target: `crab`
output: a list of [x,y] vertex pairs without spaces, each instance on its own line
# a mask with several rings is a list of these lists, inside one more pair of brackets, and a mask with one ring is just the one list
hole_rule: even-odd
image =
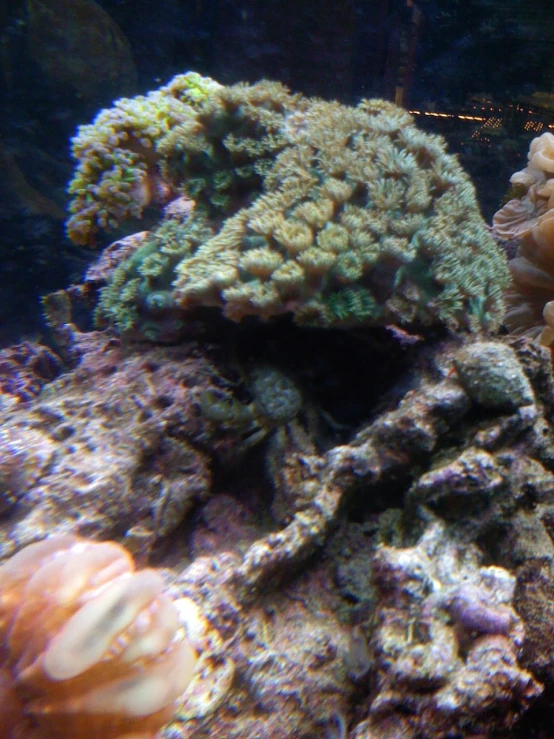
[[[281,436],[285,433],[293,437],[299,446],[308,446],[312,452],[315,447],[310,439],[317,433],[317,422],[322,412],[317,409],[313,403],[308,402],[295,380],[287,373],[274,365],[259,365],[245,377],[248,391],[252,399],[251,403],[243,403],[229,392],[219,389],[211,389],[203,392],[199,398],[199,405],[202,416],[208,421],[222,429],[236,433],[242,437],[241,450],[245,451],[257,445],[270,436]],[[301,418],[305,420],[307,428],[303,427]]]
[[278,366],[264,364],[255,367],[244,379],[252,401],[248,403],[241,402],[228,390],[214,389],[203,392],[199,399],[200,412],[207,421],[221,429],[235,434],[240,438],[239,453],[244,453],[267,440],[265,455],[266,470],[276,493],[271,507],[274,517],[283,522],[290,518],[299,503],[301,508],[303,503],[290,500],[290,491],[297,488],[292,481],[302,473],[303,466],[316,457],[325,437],[321,430],[329,429],[338,430],[339,426],[324,410],[306,397],[293,377]]

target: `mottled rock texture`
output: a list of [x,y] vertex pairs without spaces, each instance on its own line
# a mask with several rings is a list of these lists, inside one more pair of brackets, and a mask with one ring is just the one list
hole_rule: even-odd
[[207,456],[195,442],[201,433],[194,410],[194,391],[211,377],[208,365],[192,347],[146,353],[125,353],[118,341],[99,335],[97,346],[86,354],[76,370],[48,386],[35,404],[21,404],[3,414],[0,441],[0,478],[2,485],[3,506],[8,514],[0,523],[0,551],[4,557],[16,548],[53,533],[79,533],[90,536],[138,537],[143,542],[168,534],[197,500],[205,499],[209,492],[210,474]]
[[[191,696],[165,733],[167,739],[311,738],[345,736],[354,739],[413,737],[420,739],[519,739],[514,723],[526,710],[532,718],[534,697],[552,686],[554,665],[550,619],[540,617],[552,608],[554,489],[553,381],[549,353],[526,340],[452,340],[415,347],[410,369],[367,406],[365,422],[322,433],[323,413],[316,428],[295,418],[266,431],[249,446],[242,427],[219,425],[201,413],[203,392],[220,393],[247,406],[257,383],[229,377],[230,350],[217,341],[162,348],[127,346],[103,333],[77,340],[82,356],[76,367],[45,388],[38,399],[4,411],[0,448],[2,557],[46,533],[73,531],[98,538],[115,537],[167,570],[168,580],[187,613],[198,613],[201,670]],[[467,378],[468,355],[473,372],[498,385],[498,377],[486,369],[491,354],[509,358],[498,365],[517,378],[512,399],[507,381],[501,403],[489,404],[490,393],[475,391]]]

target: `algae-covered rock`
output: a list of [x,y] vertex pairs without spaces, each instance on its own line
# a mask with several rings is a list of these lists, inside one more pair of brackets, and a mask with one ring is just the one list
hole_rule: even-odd
[[[378,549],[373,560],[374,581],[379,597],[376,613],[376,626],[371,643],[377,687],[366,720],[357,725],[351,736],[355,739],[442,739],[447,736],[492,736],[494,730],[505,731],[516,716],[526,710],[542,692],[542,686],[518,662],[518,653],[524,637],[523,623],[513,607],[515,578],[504,568],[481,566],[481,554],[475,547],[457,544],[439,523],[427,529],[416,546],[405,548],[383,546]],[[510,719],[506,714],[506,704],[511,706]],[[464,734],[470,724],[472,734]]]
[[[237,357],[223,336],[206,347],[194,341],[177,347],[127,346],[108,332],[76,336],[77,367],[43,388],[41,395],[0,414],[5,431],[0,436],[0,559],[24,545],[54,534],[76,534],[101,539],[113,535],[142,558],[165,564],[188,629],[195,625],[201,669],[193,691],[163,735],[170,739],[270,736],[274,739],[350,736],[359,739],[436,739],[463,735],[471,721],[481,737],[529,738],[524,726],[517,734],[513,723],[528,710],[546,680],[545,697],[551,692],[554,663],[551,634],[554,495],[553,381],[550,353],[525,340],[510,340],[516,359],[532,386],[535,403],[508,415],[504,409],[478,409],[453,366],[461,348],[458,336],[415,354],[393,391],[367,403],[364,420],[320,448],[313,433],[311,451],[284,445],[277,465],[270,444],[255,447],[236,465],[240,442],[232,429],[214,430],[199,411],[206,393],[236,393],[237,402],[251,396],[237,386],[237,376],[219,369]],[[266,364],[251,376],[252,404],[274,421],[291,426],[290,415],[298,409],[296,389]],[[338,386],[345,387],[352,377],[348,365],[332,366]],[[273,351],[298,360],[287,341]],[[288,398],[286,414],[272,391],[279,388]],[[315,333],[324,344],[338,332],[296,332]],[[106,265],[94,271],[100,279]]]
[[496,342],[477,342],[466,347],[458,353],[454,362],[461,381],[467,392],[476,403],[488,408],[513,410],[534,403],[534,393],[513,349],[507,345]]

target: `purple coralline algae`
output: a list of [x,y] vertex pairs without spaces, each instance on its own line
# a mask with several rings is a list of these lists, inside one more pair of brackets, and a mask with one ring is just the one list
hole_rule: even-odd
[[352,739],[394,739],[400,736],[410,739],[446,739],[450,737],[487,737],[494,729],[504,729],[540,695],[542,688],[531,674],[518,666],[518,652],[524,640],[524,626],[512,605],[515,578],[502,568],[480,566],[480,554],[474,547],[457,544],[448,537],[442,524],[436,523],[428,528],[416,546],[407,548],[379,547],[373,562],[373,572],[378,598],[372,637],[374,694],[370,699],[369,716],[353,732]]

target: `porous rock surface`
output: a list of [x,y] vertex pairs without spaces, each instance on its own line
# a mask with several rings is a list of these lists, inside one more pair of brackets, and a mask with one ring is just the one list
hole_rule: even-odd
[[197,500],[205,499],[209,492],[210,474],[207,455],[193,442],[202,432],[193,403],[195,390],[211,377],[206,362],[192,348],[126,354],[118,341],[97,333],[96,343],[90,334],[88,349],[77,369],[47,386],[37,402],[19,404],[3,413],[0,435],[0,501],[4,516],[0,522],[0,552],[2,557],[10,555],[16,548],[54,533],[78,533],[88,536],[123,537],[131,549],[148,547],[159,537],[169,533]]
[[[554,436],[550,423],[554,408],[554,389],[549,353],[524,339],[455,341],[421,349],[420,366],[384,402],[381,410],[345,442],[320,452],[280,446],[280,457],[256,476],[250,456],[240,491],[227,475],[212,477],[217,439],[196,411],[194,388],[210,386],[218,372],[193,341],[184,347],[133,352],[104,338],[94,349],[92,340],[78,367],[45,389],[38,400],[7,410],[0,450],[3,467],[2,556],[49,531],[78,531],[96,537],[115,536],[124,542],[165,542],[162,559],[174,594],[190,609],[203,613],[209,634],[192,697],[165,732],[166,739],[227,739],[231,737],[393,739],[401,735],[421,739],[519,739],[517,721],[552,682],[554,659],[549,637],[551,624],[539,618],[540,608],[550,608],[554,546],[551,535],[554,506]],[[499,352],[511,358],[505,365],[519,376],[511,402],[490,406],[459,371],[469,352],[473,360]],[[286,520],[271,520],[273,495],[290,511]],[[262,458],[267,451],[263,444],[253,452]],[[171,534],[185,521],[178,538]]]

